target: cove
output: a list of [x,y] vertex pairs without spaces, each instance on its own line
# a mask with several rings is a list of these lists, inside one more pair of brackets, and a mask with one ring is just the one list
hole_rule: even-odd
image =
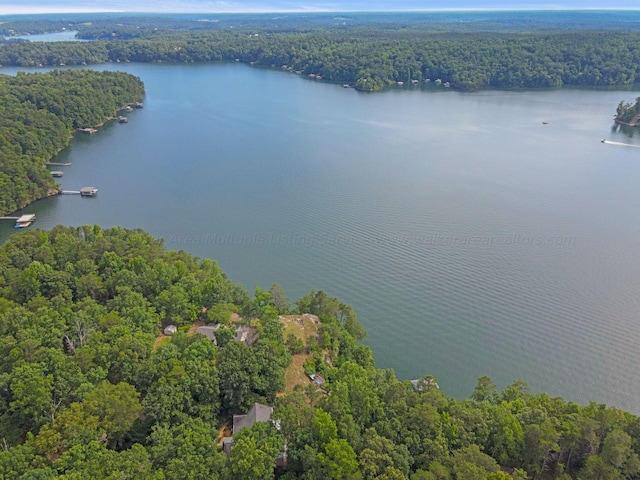
[[[126,71],[143,78],[147,91],[144,109],[130,112],[128,124],[109,123],[96,134],[80,136],[54,161],[71,163],[59,183],[70,191],[90,184],[99,188],[97,197],[61,196],[37,202],[22,212],[38,214],[34,227],[92,224],[141,228],[165,239],[166,246],[217,260],[227,274],[250,289],[279,282],[292,300],[318,288],[354,306],[380,368],[393,368],[401,379],[433,374],[447,395],[469,396],[479,376],[488,374],[501,388],[517,378],[527,381],[532,389],[582,402],[593,400],[640,413],[639,292],[640,280],[640,154],[638,138],[612,130],[612,117],[619,100],[631,101],[638,95],[628,90],[487,91],[463,93],[441,88],[392,89],[379,94],[365,94],[275,70],[232,64],[184,65],[120,64],[94,67]],[[14,233],[11,223],[0,224],[0,242]],[[602,138],[625,145],[601,143]]]

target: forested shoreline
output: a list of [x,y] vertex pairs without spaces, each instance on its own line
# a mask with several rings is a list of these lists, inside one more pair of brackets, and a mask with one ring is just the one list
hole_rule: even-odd
[[[409,479],[413,480],[600,479],[640,479],[640,417],[595,403],[584,406],[531,391],[519,380],[500,392],[488,377],[480,378],[471,398],[458,400],[447,397],[429,375],[414,383],[397,380],[392,370],[375,369],[372,351],[358,341],[366,335],[349,306],[316,290],[292,304],[277,284],[267,291],[258,287],[253,295],[227,278],[213,260],[199,260],[186,252],[166,252],[162,242],[137,229],[58,226],[49,231],[32,230],[16,235],[0,249],[0,341],[4,354],[0,360],[0,477],[8,479],[30,478],[229,479]],[[259,422],[234,434],[234,445],[227,456],[219,446],[235,414],[245,413],[255,401],[274,406],[272,422]],[[321,389],[306,379],[289,386],[285,380],[294,358],[303,359],[306,373],[319,373],[325,381]],[[286,314],[315,314],[320,322],[305,337],[290,332]],[[193,332],[194,324],[221,324],[214,339]],[[241,326],[252,333],[245,339],[234,339],[233,330]],[[179,328],[172,337],[162,336],[162,329],[171,323]],[[285,451],[287,466],[274,467]]]
[[359,24],[346,28],[313,25],[280,29],[259,26],[219,29],[205,29],[202,22],[180,22],[171,30],[169,20],[129,19],[120,23],[101,21],[75,25],[81,38],[93,40],[89,42],[0,42],[0,65],[35,66],[79,65],[112,62],[153,62],[186,63],[221,61],[238,61],[256,65],[279,68],[367,91],[376,91],[399,82],[406,84],[440,80],[460,90],[487,88],[556,88],[562,86],[596,86],[631,85],[638,80],[640,65],[640,31],[620,29],[551,29],[510,31],[494,26],[495,31],[457,30],[437,24]]
[[[596,402],[584,405],[532,391],[519,379],[500,392],[489,377],[481,377],[469,399],[455,399],[442,392],[425,365],[424,377],[413,382],[398,379],[392,370],[377,369],[372,351],[361,342],[367,335],[350,306],[318,290],[292,302],[277,284],[250,292],[227,277],[213,259],[201,260],[183,251],[166,251],[163,242],[142,231],[91,226],[22,231],[0,248],[0,479],[156,479],[251,480],[255,479],[454,480],[640,480],[640,417]],[[127,61],[182,63],[236,61],[277,68],[374,92],[399,81],[407,85],[440,79],[458,89],[630,85],[637,80],[640,58],[638,32],[589,30],[532,32],[437,31],[409,25],[359,25],[348,29],[307,26],[282,32],[254,27],[189,30],[189,21],[178,30],[139,29],[133,21],[117,25],[105,22],[88,25],[80,35],[98,40],[80,43],[0,42],[0,64],[24,66],[84,65]],[[43,164],[68,143],[74,128],[100,125],[124,105],[143,99],[142,80],[126,73],[57,69],[49,73],[0,77],[0,210],[8,213],[56,190],[56,185]],[[246,413],[256,401],[273,407],[271,421],[259,422],[234,434],[229,454],[222,451],[222,438],[232,434],[233,415]],[[640,114],[640,103],[618,105],[619,120]],[[196,332],[199,326],[216,326],[209,337]],[[321,375],[321,386],[309,381],[309,374]]]
[[57,193],[57,185],[45,165],[62,149],[68,145],[74,129],[100,125],[116,114],[117,110],[129,103],[141,100],[144,94],[144,87],[140,79],[129,74],[118,72],[101,72],[85,70],[58,70],[44,74],[28,74],[20,73],[16,76],[0,75],[0,182],[0,216],[17,210],[36,200]]

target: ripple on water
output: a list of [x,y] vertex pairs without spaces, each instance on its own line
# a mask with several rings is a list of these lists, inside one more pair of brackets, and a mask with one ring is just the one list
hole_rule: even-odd
[[[147,104],[129,123],[77,142],[67,154],[72,164],[65,181],[98,181],[101,196],[87,202],[59,198],[33,205],[41,225],[91,223],[134,225],[169,238],[173,235],[241,234],[264,239],[250,244],[228,242],[166,243],[219,261],[227,275],[251,289],[278,281],[293,299],[319,288],[353,305],[366,329],[379,366],[394,368],[402,379],[434,374],[448,395],[469,395],[479,375],[490,375],[501,388],[516,378],[528,381],[533,388],[583,402],[592,399],[640,412],[638,293],[640,204],[638,149],[599,145],[601,137],[633,144],[633,140],[611,132],[611,114],[629,92],[568,90],[527,92],[432,93],[415,91],[368,96],[274,72],[233,65],[166,66],[117,65],[143,78],[147,87]],[[573,236],[575,244],[541,246],[522,239]]]

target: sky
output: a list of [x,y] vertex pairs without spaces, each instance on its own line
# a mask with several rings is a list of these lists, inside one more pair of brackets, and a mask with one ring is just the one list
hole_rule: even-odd
[[460,9],[601,9],[640,9],[640,0],[475,0],[0,0],[0,14],[90,12],[178,12],[182,13],[285,12],[367,11],[441,10]]

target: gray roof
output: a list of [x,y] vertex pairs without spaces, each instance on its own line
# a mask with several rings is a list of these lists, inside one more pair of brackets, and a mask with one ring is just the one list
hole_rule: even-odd
[[265,422],[269,421],[273,412],[273,408],[259,403],[255,403],[246,415],[233,415],[233,434],[237,433],[241,428],[247,427],[251,428],[255,422]]
[[257,333],[255,329],[249,326],[243,325],[236,325],[236,332],[235,341],[243,342],[251,346],[257,339]]
[[221,326],[218,324],[214,325],[202,326],[197,327],[195,333],[204,335],[205,336],[209,339],[215,342],[216,341],[214,333]]
[[232,437],[224,437],[222,440],[222,447],[225,454],[229,455],[234,442]]
[[[255,328],[246,325],[236,324],[235,327],[236,334],[234,340],[239,342],[243,342],[251,346],[257,339],[257,333]],[[222,326],[219,324],[212,325],[200,326],[195,330],[195,333],[202,334],[214,342],[217,342],[214,333]]]

